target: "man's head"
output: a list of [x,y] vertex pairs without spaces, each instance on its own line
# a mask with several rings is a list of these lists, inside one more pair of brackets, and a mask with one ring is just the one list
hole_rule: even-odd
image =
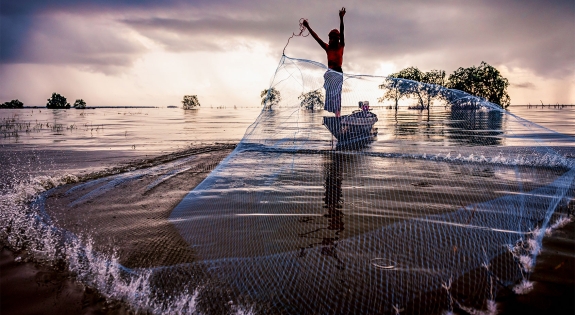
[[340,37],[340,32],[336,29],[334,29],[330,31],[328,35],[329,39],[329,41],[339,41]]

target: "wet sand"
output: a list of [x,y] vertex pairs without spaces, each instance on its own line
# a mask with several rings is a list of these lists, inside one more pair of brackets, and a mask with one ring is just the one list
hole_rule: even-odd
[[3,247],[0,253],[0,314],[129,314],[130,312],[126,306],[118,302],[108,301],[96,291],[76,282],[68,272],[54,267],[30,262],[22,262],[27,254],[23,252],[16,254]]
[[[173,265],[194,261],[194,253],[171,223],[167,220],[172,210],[190,190],[196,186],[231,152],[230,148],[213,147],[195,151],[182,163],[162,165],[161,171],[149,173],[140,176],[136,174],[133,178],[104,181],[93,186],[67,185],[56,188],[46,202],[46,210],[50,217],[57,220],[55,225],[79,236],[89,235],[94,243],[95,249],[110,256],[115,253],[123,266],[130,268],[144,268]],[[94,191],[103,193],[100,195],[94,194]],[[180,154],[181,158],[187,155]]]
[[[90,231],[99,250],[109,250],[109,243],[125,250],[119,254],[121,263],[129,267],[143,267],[176,264],[182,259],[189,261],[194,259],[194,253],[187,244],[166,220],[174,206],[194,187],[232,150],[228,147],[212,151],[196,150],[134,162],[105,171],[82,175],[85,180],[98,178],[104,175],[130,170],[142,169],[164,164],[177,159],[192,157],[185,163],[173,168],[188,169],[149,190],[150,185],[158,180],[158,176],[145,176],[131,182],[129,189],[120,185],[106,196],[106,205],[117,204],[117,208],[104,207],[96,201],[80,203],[73,206],[76,213],[83,213],[83,216],[65,215],[57,211],[65,211],[73,201],[82,195],[82,190],[77,190],[72,194],[65,194],[72,186],[60,187],[47,202],[47,211],[53,216],[63,218],[56,224],[78,234],[85,232],[86,223],[97,218],[99,226],[109,226],[105,231]],[[129,313],[127,307],[118,302],[107,301],[96,292],[74,282],[69,274],[56,268],[29,263],[15,262],[16,256],[25,261],[26,252],[15,254],[3,248],[0,260],[0,314],[120,314]],[[527,295],[507,297],[499,301],[499,308],[503,314],[539,314],[544,313],[573,314],[573,300],[575,284],[575,224],[571,223],[544,240],[543,249],[531,280],[536,282],[534,290]],[[169,255],[178,250],[178,255]]]
[[[82,182],[99,178],[107,175],[153,167],[178,159],[186,158],[189,162],[180,166],[187,170],[171,177],[169,181],[161,183],[152,189],[145,190],[156,178],[150,176],[131,189],[142,191],[128,193],[124,190],[117,188],[117,194],[105,198],[114,198],[118,208],[99,207],[98,203],[88,202],[77,207],[90,213],[79,216],[63,216],[69,220],[61,220],[56,224],[82,235],[87,231],[75,229],[77,221],[96,220],[110,228],[104,231],[93,231],[95,240],[102,244],[106,241],[112,240],[130,254],[118,253],[126,259],[119,261],[129,267],[145,267],[160,264],[170,264],[177,263],[173,257],[193,258],[193,254],[166,220],[171,210],[185,195],[205,178],[217,164],[231,152],[236,145],[222,144],[200,147],[195,147],[179,152],[148,159],[131,157],[132,161],[87,174],[78,174]],[[97,292],[75,281],[72,275],[67,272],[63,266],[49,266],[28,261],[26,252],[14,253],[2,245],[0,260],[0,314],[128,314],[133,313],[128,307],[120,302],[107,300]],[[65,198],[50,198],[47,209],[50,215],[69,208],[65,206],[58,208],[69,201]],[[72,185],[65,185],[54,190],[54,196],[62,196]],[[111,250],[106,245],[98,249]],[[112,204],[108,199],[106,205]],[[174,251],[179,255],[172,255]]]

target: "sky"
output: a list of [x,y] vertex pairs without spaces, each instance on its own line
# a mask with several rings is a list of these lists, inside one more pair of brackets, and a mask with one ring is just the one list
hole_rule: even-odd
[[[307,18],[312,28],[326,41],[329,30],[339,27],[338,10],[345,5],[347,12],[344,18],[346,44],[343,67],[345,73],[385,75],[413,65],[424,71],[440,69],[450,74],[458,68],[476,66],[484,61],[497,68],[511,82],[508,91],[512,104],[575,104],[575,0],[535,1],[531,0],[339,1],[284,1],[262,0],[247,1],[215,0],[186,1],[182,0],[110,0],[88,1],[58,0],[0,0],[0,102],[18,99],[31,106],[43,106],[53,91],[62,94],[72,103],[80,97],[93,106],[134,105],[158,106],[179,105],[185,94],[196,94],[203,106],[259,106],[261,91],[268,87],[281,57],[283,48],[292,32],[298,32],[300,18]],[[311,37],[294,37],[285,51],[287,56],[327,63],[325,53]]]

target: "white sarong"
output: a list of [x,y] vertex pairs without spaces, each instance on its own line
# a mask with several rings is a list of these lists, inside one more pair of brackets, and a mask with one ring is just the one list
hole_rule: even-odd
[[324,108],[327,111],[335,113],[341,110],[341,96],[343,81],[343,74],[339,72],[329,69],[324,75],[324,87],[326,91],[325,105]]

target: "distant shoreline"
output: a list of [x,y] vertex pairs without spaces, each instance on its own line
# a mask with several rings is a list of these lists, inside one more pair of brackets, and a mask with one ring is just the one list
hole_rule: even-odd
[[[121,108],[162,108],[158,106],[88,106],[84,108],[76,108],[72,107],[68,108],[61,108],[64,109],[100,109]],[[21,108],[9,108],[12,109],[50,109],[45,106],[25,106]]]
[[[79,108],[71,107],[67,109],[99,109],[120,108],[165,108],[163,107],[170,108],[181,108],[177,106],[175,107],[170,107],[170,105],[165,106],[88,106],[84,108]],[[545,108],[545,107],[549,108],[554,107],[574,107],[575,104],[547,104],[543,105],[539,104],[515,104],[513,105],[509,105],[508,108],[525,106],[528,107],[541,107]],[[25,106],[20,108],[1,108],[4,109],[49,109],[45,106]],[[386,107],[390,105],[373,105],[370,107]],[[354,106],[348,106],[344,105],[343,107],[356,107]]]

